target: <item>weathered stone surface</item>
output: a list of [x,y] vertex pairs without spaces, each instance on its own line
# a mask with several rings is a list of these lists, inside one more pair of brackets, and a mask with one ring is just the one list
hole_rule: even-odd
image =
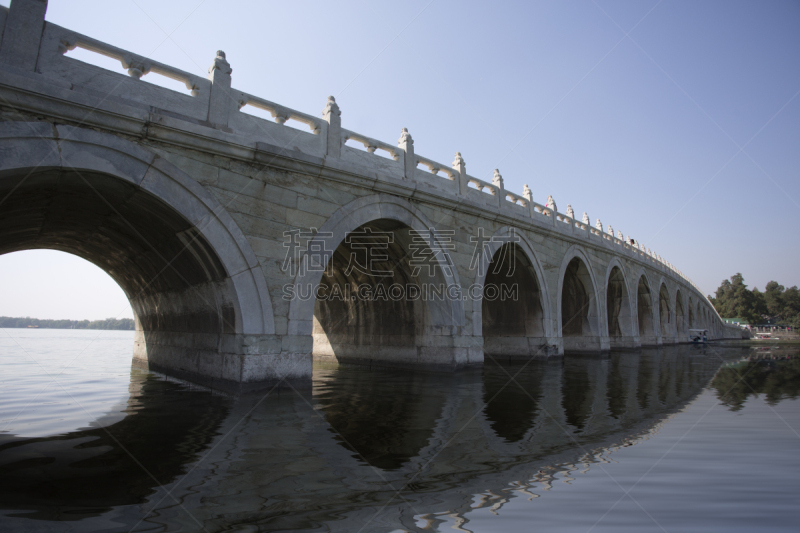
[[[129,294],[137,318],[134,358],[176,375],[215,386],[272,386],[286,379],[309,381],[312,357],[379,364],[425,365],[452,369],[483,362],[484,355],[527,358],[685,342],[689,327],[709,328],[709,338],[739,336],[738,330],[724,325],[702,293],[666,261],[599,223],[591,227],[587,213],[579,223],[570,204],[562,216],[552,198],[538,205],[526,184],[520,196],[505,190],[499,170],[490,184],[468,175],[460,152],[451,166],[417,156],[412,138],[404,129],[398,144],[386,143],[343,129],[338,104],[330,97],[322,117],[305,114],[231,88],[231,67],[219,52],[206,80],[159,63],[158,68],[187,83],[191,97],[139,81],[156,63],[44,21],[44,1],[14,0],[10,12],[2,7],[5,24],[0,45],[0,94],[5,102],[0,124],[0,197],[10,196],[0,217],[0,252],[47,246],[81,255],[106,269]],[[317,290],[326,283],[376,291],[382,287],[441,287],[419,299],[407,295],[392,304],[383,299],[317,300]],[[63,57],[81,38],[128,65],[131,79]],[[381,231],[393,237],[374,267],[391,274],[391,283],[353,267],[376,247]],[[490,306],[486,286],[511,280],[519,289],[516,299]],[[276,122],[242,114],[236,106],[250,103],[271,112]],[[518,256],[502,276],[486,272],[505,263],[502,255],[513,248]],[[367,245],[350,242],[352,234],[371,231]],[[308,125],[308,132],[285,127],[287,119]],[[367,152],[344,145],[345,139],[365,144]],[[431,267],[417,261],[428,256]]]

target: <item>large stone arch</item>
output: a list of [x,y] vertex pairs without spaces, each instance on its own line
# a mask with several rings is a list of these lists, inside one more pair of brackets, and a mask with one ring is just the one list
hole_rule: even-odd
[[[431,238],[445,251],[448,247],[441,244],[438,237],[430,235],[430,229],[435,227],[420,210],[407,201],[391,195],[377,194],[356,199],[334,212],[308,243],[307,249],[321,251],[309,260],[305,256],[295,278],[288,316],[288,333],[294,336],[316,336],[314,352],[322,358],[348,359],[358,362],[367,360],[371,363],[427,364],[454,367],[482,361],[482,349],[478,346],[465,346],[455,340],[464,334],[464,314],[460,283],[456,267],[447,253],[436,254],[435,278],[426,278],[426,282],[443,284],[452,289],[442,300],[428,299],[422,307],[416,308],[415,314],[424,313],[424,334],[417,333],[413,346],[400,350],[388,343],[370,345],[373,351],[350,348],[337,351],[332,344],[321,351],[319,331],[315,335],[315,312],[318,291],[326,269],[335,259],[335,253],[344,242],[347,235],[370,224],[388,221],[407,231]],[[427,271],[423,267],[420,276]]]
[[[143,147],[113,135],[78,127],[40,122],[0,122],[0,184],[4,208],[0,214],[0,253],[37,248],[49,248],[76,254],[106,270],[128,295],[136,316],[137,330],[134,358],[196,381],[225,383],[260,382],[277,377],[264,365],[261,351],[245,347],[245,336],[270,336],[273,345],[275,331],[270,296],[258,262],[244,235],[222,205],[182,170]],[[305,369],[289,370],[286,375],[302,375]]]
[[658,283],[657,301],[659,333],[663,342],[671,342],[674,335],[674,314],[671,294],[665,277],[661,276]]
[[[565,252],[558,276],[557,306],[558,332],[562,339],[565,351],[600,351],[609,349],[609,342],[607,336],[603,334],[602,329],[605,323],[601,306],[604,300],[599,293],[601,289],[597,281],[592,264],[583,248],[578,245],[573,245]],[[563,335],[563,304],[565,276],[573,260],[578,260],[580,263],[578,268],[583,267],[577,275],[581,280],[587,301],[583,304],[586,310],[586,314],[581,325],[581,333],[577,335]],[[585,287],[586,282],[590,283],[591,287]]]
[[[618,257],[613,257],[608,264],[605,275],[605,284],[603,292],[604,302],[606,311],[604,328],[609,337],[612,348],[627,348],[632,347],[636,344],[633,340],[634,334],[634,308],[631,298],[631,292],[625,267]],[[613,293],[612,298],[610,303],[609,295]],[[616,276],[613,281],[611,275]]]
[[[515,245],[523,254],[533,272],[539,295],[538,300],[541,307],[543,332],[540,336],[523,338],[519,337],[509,338],[497,343],[491,342],[487,345],[483,327],[484,317],[482,293],[466,295],[472,300],[472,318],[473,336],[484,337],[484,346],[487,351],[504,355],[548,355],[559,349],[551,345],[556,343],[554,336],[554,326],[550,303],[550,296],[541,265],[531,244],[522,232],[511,227],[505,226],[497,230],[487,241],[484,249],[479,256],[474,284],[476,290],[484,287],[491,268],[490,267],[496,255],[503,246]],[[520,294],[520,298],[525,296]]]
[[657,295],[655,292],[654,286],[646,269],[640,268],[636,273],[637,287],[636,291],[637,325],[637,332],[640,339],[641,345],[657,345],[659,336],[656,328],[657,314],[656,307]]
[[676,287],[675,295],[674,299],[675,303],[675,324],[677,340],[679,342],[684,342],[688,334],[688,318],[686,315],[687,306],[683,292],[680,287]]
[[705,328],[704,319],[700,302],[699,298],[696,304],[696,323],[695,328],[700,329]]

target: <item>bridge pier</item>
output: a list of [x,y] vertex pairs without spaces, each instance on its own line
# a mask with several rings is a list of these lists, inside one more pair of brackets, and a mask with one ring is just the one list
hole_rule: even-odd
[[365,344],[348,343],[346,339],[333,339],[323,333],[313,335],[313,359],[318,361],[363,364],[380,366],[419,367],[444,370],[453,370],[484,363],[484,353],[481,339],[470,336],[430,336],[414,339],[412,344],[393,344],[393,339],[383,338],[372,339],[372,342]]
[[609,343],[610,349],[615,350],[629,350],[638,349],[642,347],[641,339],[637,336],[626,336],[622,337],[609,337]]
[[136,330],[134,342],[133,363],[137,367],[164,373],[212,388],[235,392],[245,392],[279,386],[286,386],[285,381],[297,388],[308,388],[311,384],[312,359],[309,351],[310,339],[300,337],[269,335],[225,335],[217,342],[213,335],[206,335],[204,340],[195,334]]

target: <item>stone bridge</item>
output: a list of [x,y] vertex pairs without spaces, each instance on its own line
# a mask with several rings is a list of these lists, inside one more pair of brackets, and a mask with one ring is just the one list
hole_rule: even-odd
[[[506,190],[498,170],[491,184],[469,175],[460,152],[449,165],[416,154],[412,136],[403,128],[398,143],[386,143],[343,128],[339,106],[331,96],[321,115],[307,114],[232,88],[231,66],[220,51],[203,78],[46,22],[46,0],[16,0],[0,11],[0,254],[41,247],[73,253],[103,268],[128,294],[137,323],[134,359],[193,381],[255,387],[285,379],[309,380],[313,358],[454,368],[483,362],[485,355],[529,358],[686,342],[689,328],[708,328],[711,338],[739,337],[738,329],[725,326],[711,304],[691,281],[658,255],[585,215],[577,219],[570,206],[562,214],[551,197],[538,204],[527,185],[521,195]],[[128,74],[113,72],[70,56],[117,59]]]

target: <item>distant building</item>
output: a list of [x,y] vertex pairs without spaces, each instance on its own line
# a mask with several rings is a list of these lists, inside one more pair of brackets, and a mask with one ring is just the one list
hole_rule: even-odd
[[734,324],[743,327],[749,327],[750,325],[748,321],[742,318],[735,317],[737,318],[722,318],[723,321],[728,324]]

